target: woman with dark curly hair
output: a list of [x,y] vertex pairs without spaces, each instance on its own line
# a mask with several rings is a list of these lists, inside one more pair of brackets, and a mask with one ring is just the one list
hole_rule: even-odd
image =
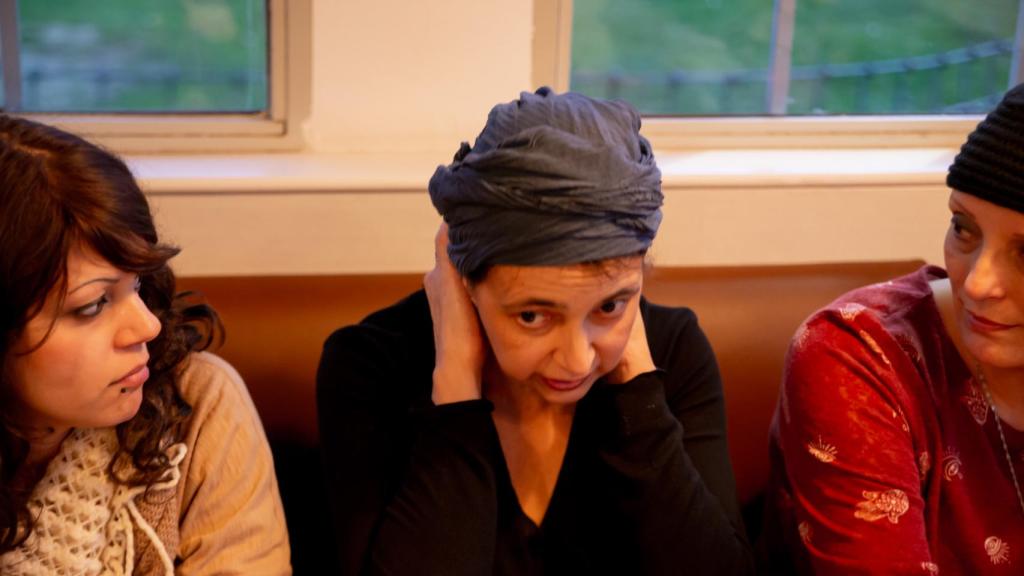
[[175,278],[167,263],[179,249],[159,242],[146,199],[123,161],[85,140],[52,127],[9,116],[0,116],[0,574],[97,574],[290,573],[289,545],[271,455],[255,409],[238,374],[228,364],[205,351],[219,328],[215,311],[185,294],[175,294]]

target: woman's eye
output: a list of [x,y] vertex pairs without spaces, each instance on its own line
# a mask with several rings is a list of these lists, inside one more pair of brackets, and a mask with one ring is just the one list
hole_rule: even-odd
[[960,214],[954,214],[951,219],[950,223],[951,229],[957,238],[963,240],[969,239],[972,235],[972,231],[968,228],[964,219]]
[[523,311],[517,314],[516,320],[519,324],[525,327],[534,328],[542,326],[548,320],[548,315],[542,312],[536,311]]
[[954,232],[958,235],[962,233],[964,229],[958,218],[955,215],[951,220],[951,226]]
[[74,310],[74,313],[78,316],[88,318],[97,316],[109,302],[109,300],[105,294],[97,300]]
[[625,308],[626,300],[613,300],[602,303],[598,310],[604,316],[614,316],[620,314]]

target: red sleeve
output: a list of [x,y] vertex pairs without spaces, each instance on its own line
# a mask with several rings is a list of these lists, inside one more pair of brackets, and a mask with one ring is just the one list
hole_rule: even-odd
[[799,330],[788,355],[777,423],[785,476],[788,483],[794,538],[785,538],[799,548],[792,553],[807,558],[815,574],[929,574],[931,560],[924,519],[924,504],[921,487],[920,450],[907,415],[911,409],[904,392],[919,376],[901,348],[866,310],[820,313]]

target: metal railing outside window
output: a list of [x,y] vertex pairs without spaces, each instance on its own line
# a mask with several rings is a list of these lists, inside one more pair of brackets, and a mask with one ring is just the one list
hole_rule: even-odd
[[268,6],[266,0],[104,0],[102,8],[88,0],[60,0],[34,1],[0,0],[0,45],[3,67],[3,108],[8,111],[42,113],[230,113],[266,114],[269,104]]
[[989,110],[1007,88],[1021,81],[1021,0],[984,0],[969,3],[956,0],[777,0],[770,4],[761,0],[639,0],[629,3],[593,0],[573,2],[572,48],[570,87],[597,96],[627,98],[648,115],[754,115],[777,116],[852,114],[972,114]]

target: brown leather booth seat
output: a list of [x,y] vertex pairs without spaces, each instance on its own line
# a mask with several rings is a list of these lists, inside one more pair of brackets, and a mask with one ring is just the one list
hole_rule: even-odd
[[[246,380],[271,442],[290,528],[296,574],[320,573],[333,554],[328,548],[326,509],[319,473],[315,395],[315,374],[322,343],[336,327],[357,322],[370,312],[394,302],[421,286],[421,274],[397,275],[275,277],[183,278],[179,283],[180,289],[201,291],[220,314],[227,331],[226,344],[216,352],[232,363]],[[691,268],[654,268],[646,280],[645,293],[652,302],[692,307],[716,351],[725,389],[730,449],[740,500],[748,512],[748,527],[756,531],[761,496],[768,479],[767,435],[790,337],[804,317],[842,293],[856,287],[893,278],[916,269],[922,262]]]

